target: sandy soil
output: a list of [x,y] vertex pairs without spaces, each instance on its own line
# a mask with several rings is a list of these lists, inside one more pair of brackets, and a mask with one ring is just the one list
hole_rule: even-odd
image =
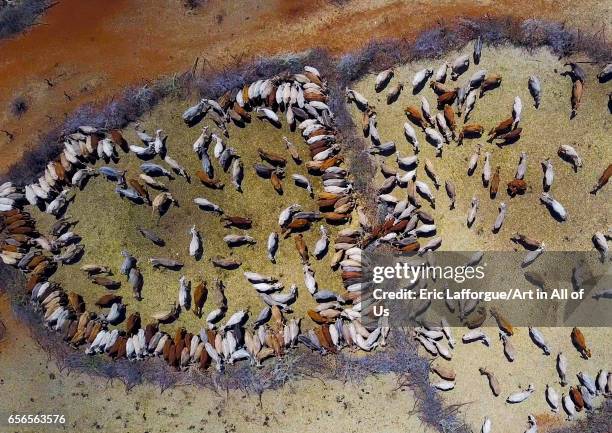
[[[61,123],[65,116],[82,103],[99,101],[109,98],[127,85],[190,69],[196,57],[200,57],[200,65],[215,69],[249,60],[256,56],[303,50],[315,46],[323,46],[337,54],[360,47],[370,38],[390,37],[412,39],[422,31],[437,23],[456,19],[461,16],[504,16],[553,18],[588,32],[610,31],[610,3],[590,1],[577,3],[566,0],[560,2],[545,0],[517,2],[504,1],[454,2],[451,6],[448,1],[402,3],[392,0],[361,2],[349,1],[343,8],[322,0],[307,3],[270,0],[256,0],[247,3],[211,1],[194,12],[185,11],[178,0],[133,1],[119,0],[111,3],[100,1],[61,0],[42,17],[41,24],[14,38],[0,42],[0,125],[15,138],[11,141],[6,133],[0,133],[0,174],[29,147],[34,145],[40,135]],[[10,103],[17,95],[25,95],[31,109],[17,119],[10,114]]]
[[[434,432],[421,424],[416,415],[409,415],[415,401],[409,392],[396,390],[397,384],[391,377],[371,378],[360,384],[346,384],[332,381],[306,380],[289,385],[278,391],[264,393],[261,402],[256,397],[237,392],[227,395],[188,386],[168,390],[162,393],[158,389],[148,385],[138,386],[128,392],[120,382],[111,383],[82,375],[70,375],[59,371],[43,350],[34,342],[8,309],[5,296],[0,296],[0,318],[7,327],[7,333],[0,345],[0,394],[12,397],[0,399],[0,431],[8,432],[70,431],[74,432],[99,431],[111,433],[174,432],[178,431],[246,433],[257,429],[271,433],[293,431],[313,433],[328,430],[332,424],[335,431],[356,432],[376,431],[428,433]],[[46,429],[9,426],[6,421],[9,414],[64,414],[67,424]],[[380,416],[383,410],[393,416]],[[23,368],[25,359],[29,368]]]

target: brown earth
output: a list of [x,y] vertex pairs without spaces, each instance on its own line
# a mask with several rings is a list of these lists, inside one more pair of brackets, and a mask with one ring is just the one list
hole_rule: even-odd
[[[576,4],[568,0],[554,1],[543,0],[514,2],[508,1],[447,2],[443,1],[406,3],[387,0],[364,2],[347,2],[341,7],[334,2],[320,0],[307,3],[288,1],[258,0],[247,3],[211,1],[195,11],[187,11],[178,0],[131,0],[99,1],[60,0],[41,19],[41,23],[18,36],[0,42],[0,129],[9,133],[0,133],[0,175],[36,142],[39,135],[60,124],[67,114],[83,103],[100,101],[109,98],[128,85],[189,69],[198,56],[205,67],[215,69],[246,61],[260,55],[264,56],[322,46],[336,54],[358,48],[370,39],[396,37],[411,40],[422,31],[436,24],[465,17],[500,16],[511,15],[519,18],[538,17],[559,20],[590,33],[610,29],[610,3],[589,1]],[[10,103],[18,94],[26,97],[30,109],[19,118],[10,113]]]

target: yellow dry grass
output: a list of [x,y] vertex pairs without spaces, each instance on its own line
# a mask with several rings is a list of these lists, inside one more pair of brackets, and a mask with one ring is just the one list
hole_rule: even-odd
[[[595,77],[600,67],[586,64],[582,65],[588,75],[581,107],[576,118],[570,120],[571,80],[558,74],[566,68],[545,49],[530,53],[515,47],[485,48],[479,66],[473,66],[455,82],[447,81],[449,85],[463,85],[476,70],[481,68],[503,75],[502,86],[479,99],[469,121],[482,124],[487,131],[511,115],[514,96],[519,95],[523,102],[522,137],[517,143],[500,148],[483,140],[466,140],[461,148],[454,143],[445,147],[442,158],[435,158],[435,148],[426,142],[424,133],[415,127],[421,147],[417,177],[434,187],[423,168],[425,157],[432,161],[442,182],[450,178],[457,188],[457,207],[449,211],[449,201],[443,186],[435,192],[437,201],[435,211],[422,199],[423,207],[434,215],[444,250],[465,251],[503,251],[517,249],[509,238],[517,231],[545,241],[549,250],[578,251],[593,250],[591,237],[595,231],[606,231],[609,226],[611,189],[609,185],[595,195],[588,194],[601,172],[611,163],[610,126],[607,99],[612,86],[599,84]],[[489,316],[483,329],[492,340],[491,348],[478,343],[466,345],[459,342],[450,362],[439,358],[434,362],[452,367],[458,374],[455,389],[444,394],[446,403],[463,405],[458,414],[479,431],[485,416],[492,420],[494,430],[510,424],[525,429],[528,414],[535,415],[543,431],[563,425],[564,413],[552,414],[544,398],[546,384],[553,386],[560,395],[568,390],[559,386],[554,362],[560,350],[568,357],[570,384],[577,384],[576,373],[583,370],[593,377],[608,364],[612,352],[608,343],[612,335],[610,328],[583,328],[588,344],[595,349],[591,359],[583,360],[571,344],[569,328],[540,328],[551,348],[552,356],[546,356],[533,344],[525,327],[517,328],[511,342],[517,352],[517,360],[510,364],[504,356],[494,320]],[[415,72],[425,67],[436,69],[444,60],[451,61],[461,53],[450,53],[441,60],[419,62],[399,67],[388,88],[399,80],[407,84],[398,101],[390,106],[386,104],[386,91],[376,94],[374,87],[375,75],[367,76],[353,87],[377,106],[378,128],[383,142],[393,139],[404,156],[414,154],[403,134],[403,124],[407,119],[402,110],[408,105],[421,106],[420,95],[426,96],[435,116],[436,98],[429,86],[414,96],[410,83]],[[483,144],[482,153],[491,151],[492,167],[501,166],[500,192],[495,200],[491,200],[481,181],[483,161],[482,155],[473,177],[467,175],[468,161],[478,143]],[[555,179],[550,193],[564,205],[570,215],[565,223],[557,222],[539,202],[542,185],[541,160],[551,158],[555,171]],[[530,187],[525,195],[509,198],[504,185],[514,177],[521,150],[528,153],[527,181]],[[571,166],[556,155],[560,144],[572,144],[583,159],[583,167],[575,174]],[[526,84],[530,75],[539,75],[543,90],[541,106],[536,110]],[[525,404],[507,405],[506,396],[532,383],[536,392]],[[498,398],[492,395],[485,377],[479,374],[478,367],[486,367],[498,377],[502,391]],[[508,204],[507,219],[497,235],[491,231],[501,200]],[[474,225],[468,230],[466,220],[471,199],[474,195],[480,198],[480,208]],[[453,328],[454,337],[457,341],[467,329]],[[360,124],[361,114],[352,106],[355,123]],[[406,189],[395,189],[394,196],[405,198]],[[384,179],[379,171],[375,181],[379,186]],[[387,165],[395,167],[395,157],[389,157]]]
[[[149,206],[134,204],[117,196],[114,183],[106,181],[100,176],[91,179],[83,191],[77,192],[75,201],[68,208],[67,213],[79,222],[73,231],[82,236],[86,253],[77,265],[61,267],[51,280],[61,283],[67,291],[74,291],[84,296],[88,309],[95,311],[94,301],[109,291],[91,283],[79,269],[82,264],[100,264],[110,266],[123,285],[116,292],[124,297],[128,314],[139,310],[144,324],[149,322],[151,314],[169,309],[178,300],[179,278],[183,275],[192,282],[192,291],[202,278],[208,283],[209,295],[202,320],[190,312],[182,312],[177,322],[163,327],[169,331],[179,324],[196,333],[205,324],[205,315],[217,307],[213,280],[218,277],[225,283],[229,307],[228,316],[239,309],[250,308],[251,316],[256,316],[264,305],[254,289],[242,275],[245,270],[279,277],[287,289],[294,283],[298,286],[298,300],[293,306],[296,317],[303,317],[306,310],[315,304],[304,285],[301,261],[292,238],[281,238],[276,265],[267,259],[267,237],[273,231],[280,232],[278,216],[282,209],[293,203],[301,204],[304,211],[317,210],[315,201],[306,190],[294,185],[291,175],[296,172],[308,176],[317,192],[320,186],[320,179],[307,173],[304,163],[297,165],[292,161],[283,144],[282,136],[286,136],[298,147],[303,161],[309,161],[308,149],[299,133],[290,131],[284,123],[281,130],[253,116],[253,121],[244,128],[230,127],[230,139],[224,138],[227,144],[236,149],[244,164],[243,193],[236,191],[231,183],[231,171],[225,174],[212,154],[213,142],[209,152],[217,177],[226,184],[224,190],[212,190],[201,184],[193,173],[202,167],[191,147],[205,124],[216,130],[212,121],[206,119],[191,129],[184,125],[180,115],[189,104],[183,101],[167,100],[139,122],[141,128],[152,134],[160,127],[167,135],[168,154],[182,164],[192,176],[191,184],[180,176],[169,182],[161,178],[178,202],[178,207],[173,206],[159,221]],[[283,195],[277,195],[269,181],[256,176],[253,164],[261,161],[256,150],[260,147],[286,156],[288,160]],[[226,215],[251,217],[254,225],[251,230],[225,229],[216,214],[202,211],[193,202],[194,197],[204,197],[222,207]],[[144,280],[141,303],[135,300],[125,277],[118,274],[123,257],[119,253],[125,249],[137,258]],[[312,257],[311,261],[320,289],[341,290],[341,279],[330,269],[329,254],[320,261]],[[198,262],[187,253],[191,236],[188,231],[194,224],[203,238],[203,258]],[[127,177],[138,177],[142,161],[133,154],[124,155],[120,150],[120,160],[115,167],[127,170]],[[186,265],[179,271],[155,270],[148,261],[153,256],[177,259]],[[229,248],[222,239],[229,233],[250,235],[258,241],[255,245]],[[209,259],[217,255],[239,259],[243,264],[239,269],[228,271],[215,268]],[[313,224],[311,229],[303,234],[310,251],[320,236],[319,225],[327,224],[332,240],[337,228],[322,221]],[[166,247],[159,247],[142,237],[136,229],[140,226],[153,230],[166,242]],[[122,132],[130,144],[140,144],[132,124]],[[40,225],[45,232],[55,218],[35,213]],[[148,189],[152,199],[158,192]],[[161,163],[158,156],[149,162]]]
[[[608,143],[611,132],[607,102],[612,83],[600,84],[595,77],[600,69],[598,65],[581,64],[588,75],[585,91],[577,117],[570,120],[571,80],[558,74],[564,70],[563,63],[544,49],[531,53],[516,47],[489,48],[484,47],[480,65],[473,65],[456,81],[447,80],[447,87],[463,86],[475,71],[483,69],[503,76],[501,87],[486,93],[477,102],[467,123],[479,123],[485,127],[483,139],[465,139],[462,147],[453,142],[445,147],[441,158],[435,157],[435,148],[426,142],[424,133],[415,126],[421,148],[417,178],[429,184],[436,197],[436,209],[432,211],[424,200],[424,207],[434,215],[439,232],[444,240],[442,249],[459,251],[486,250],[505,251],[515,247],[510,238],[514,232],[520,232],[545,241],[549,250],[592,250],[591,237],[595,231],[607,230],[611,209],[611,188],[605,188],[596,195],[588,194],[610,161],[612,154]],[[414,73],[425,67],[436,69],[445,60],[451,62],[461,53],[450,53],[442,59],[417,62],[397,68],[394,77],[382,93],[374,92],[374,73],[353,86],[377,107],[378,127],[382,141],[394,141],[403,156],[414,154],[404,135],[403,126],[407,119],[403,111],[407,105],[421,106],[421,96],[427,97],[434,116],[436,112],[436,95],[427,85],[418,95],[413,95],[411,83]],[[486,132],[511,115],[514,98],[519,95],[523,105],[521,125],[524,133],[518,142],[501,148],[486,142]],[[554,167],[555,179],[550,193],[565,206],[569,216],[566,222],[557,222],[540,202],[543,175],[540,162],[549,157]],[[525,179],[529,185],[525,195],[510,198],[505,190],[507,182],[514,178],[521,150],[528,154],[528,167]],[[481,180],[485,152],[490,152],[492,171],[498,164],[501,168],[500,193],[492,201]],[[556,156],[560,144],[571,144],[583,159],[583,167],[575,173],[570,165]],[[543,91],[540,109],[534,108],[527,84],[530,75],[539,75]],[[423,167],[426,158],[432,162],[441,180],[442,187],[436,192]],[[405,83],[405,88],[398,100],[391,105],[386,104],[386,91],[398,81]],[[467,214],[473,195],[481,200],[475,224],[468,230],[466,223]],[[498,234],[491,233],[502,200],[508,205],[506,221]],[[478,143],[483,146],[476,172],[471,177],[467,175],[468,162]],[[456,209],[449,211],[449,200],[444,189],[445,180],[452,180],[457,190]],[[353,105],[351,109],[356,124],[361,125],[361,115]],[[406,190],[397,188],[392,194],[405,199]],[[387,166],[396,167],[395,156],[387,157]],[[378,171],[376,185],[382,184],[383,176]],[[458,129],[462,128],[462,120],[458,119]]]

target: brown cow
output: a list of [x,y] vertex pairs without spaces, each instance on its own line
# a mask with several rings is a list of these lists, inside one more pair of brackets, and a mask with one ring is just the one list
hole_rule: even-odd
[[43,277],[42,275],[36,274],[32,274],[28,279],[26,282],[26,286],[25,288],[30,295],[33,289],[36,285],[37,284],[42,281]]
[[173,345],[174,345],[173,341],[169,338],[165,341],[162,351],[163,357],[166,362],[168,362],[169,358],[170,350]]
[[322,324],[331,323],[332,321],[333,320],[324,317],[314,310],[311,309],[307,311],[308,316],[316,323],[318,324]]
[[579,328],[575,327],[572,329],[571,338],[572,342],[583,358],[587,359],[591,357],[591,351],[587,348],[586,341],[584,335]]
[[64,341],[69,342],[74,338],[78,331],[78,320],[71,320],[70,323],[69,327],[67,329],[64,337]]
[[327,351],[331,352],[335,352],[336,350],[331,341],[331,337],[328,337],[329,333],[329,328],[326,328],[327,332],[326,334],[324,330],[323,329],[324,324],[322,327],[319,327],[315,328],[314,331],[320,343]]
[[257,150],[260,157],[264,160],[275,166],[285,166],[287,162],[285,158],[278,154],[271,152],[265,150],[259,147]]
[[184,327],[180,327],[176,329],[173,341],[175,345],[177,345],[178,346],[182,340],[183,340],[186,333],[186,329]]
[[520,139],[520,136],[522,132],[522,128],[519,127],[505,134],[499,135],[501,136],[496,137],[496,139],[502,140],[498,145],[498,146],[510,144]]
[[571,398],[574,403],[575,407],[578,412],[582,411],[584,407],[584,400],[581,392],[579,388],[577,387],[570,387],[569,394]]
[[271,91],[266,100],[266,106],[270,107],[270,108],[274,109],[277,107],[275,95],[276,95],[277,87],[273,86]]
[[417,241],[399,247],[399,250],[403,252],[415,252],[419,250],[420,248],[420,243]]
[[110,279],[105,277],[96,276],[91,279],[91,280],[94,284],[102,286],[108,289],[116,289],[120,287],[121,286],[121,282]]
[[593,194],[595,194],[608,183],[609,180],[612,175],[612,164],[609,164],[607,168],[604,171],[598,180],[597,184],[594,186],[591,192]]
[[317,202],[317,206],[318,206],[320,210],[328,208],[333,208],[335,205],[337,201],[338,203],[339,198],[335,198],[331,199],[318,199]]
[[315,101],[324,102],[324,104],[327,100],[327,97],[321,93],[310,91],[309,92],[308,90],[304,92],[304,99],[307,101]]
[[217,179],[210,178],[205,172],[201,170],[197,170],[195,173],[198,179],[206,186],[212,189],[223,189],[224,187],[224,183],[223,183]]
[[274,189],[279,195],[283,195],[283,189],[282,182],[276,172],[272,172],[271,176],[270,177],[271,182]]
[[423,129],[426,129],[426,124],[421,112],[419,108],[413,105],[405,107],[404,111],[409,120],[415,124]]
[[120,303],[122,300],[122,296],[111,294],[107,294],[102,296],[95,302],[96,307],[97,306],[103,308],[107,308],[112,306],[112,304],[116,303]]
[[367,110],[362,113],[362,121],[361,119],[362,131],[364,136],[368,136],[369,135],[370,123],[370,118],[372,114],[372,110]]
[[188,333],[185,334],[183,341],[185,347],[189,348],[191,344],[191,341],[193,337],[193,334],[188,332]]
[[484,127],[475,123],[470,124],[465,124],[462,129],[459,135],[458,140],[458,145],[462,144],[464,138],[480,138],[484,131]]
[[490,198],[495,198],[497,194],[499,186],[500,180],[500,166],[497,166],[495,172],[492,177],[490,185]]
[[285,323],[285,319],[280,308],[276,305],[272,305],[271,310],[272,322],[276,324],[279,329],[283,327],[281,326]]
[[456,127],[456,120],[454,111],[450,105],[446,104],[444,106],[444,117],[448,126],[452,133],[454,138]]
[[156,323],[150,323],[145,326],[145,343],[148,345],[152,337],[157,333],[158,329],[158,324]]
[[250,218],[237,216],[225,216],[220,219],[224,222],[224,228],[235,227],[243,229],[250,229],[252,226],[252,221]]
[[85,303],[82,296],[76,293],[71,291],[72,292],[69,292],[67,297],[68,299],[68,305],[73,309],[75,313],[79,314],[84,312],[85,310]]
[[234,112],[235,112],[239,115],[242,120],[246,122],[250,122],[251,120],[251,115],[242,107],[237,103],[235,101],[233,108]]
[[40,263],[47,261],[47,258],[43,255],[36,255],[28,264],[28,269],[32,270],[36,268]]
[[502,80],[502,76],[498,74],[492,74],[487,76],[481,85],[480,93],[479,97],[482,98],[485,92],[496,88],[500,85]]
[[293,220],[283,229],[282,233],[285,234],[285,238],[288,238],[291,233],[296,231],[307,230],[310,226],[310,220],[298,218]]
[[323,142],[319,142],[309,146],[309,154],[311,159],[314,159],[316,155],[317,155],[322,152],[327,151],[330,147],[327,143]]
[[210,358],[207,351],[206,350],[202,350],[200,354],[199,363],[199,368],[203,370],[206,370],[210,364]]
[[138,332],[141,326],[141,320],[140,313],[138,312],[134,312],[136,313],[133,313],[127,318],[125,326],[127,336],[132,336]]
[[438,109],[440,109],[446,105],[452,105],[457,97],[457,90],[453,90],[453,91],[442,93],[444,94],[439,95],[437,99],[437,103]]
[[294,240],[296,248],[301,258],[303,263],[307,263],[309,260],[309,252],[303,237],[302,234],[299,234],[294,236]]
[[333,342],[329,329],[329,325],[326,324],[321,326],[321,335],[323,338],[325,347],[331,352],[334,353],[338,352]]
[[279,357],[283,355],[283,349],[278,340],[276,337],[275,333],[271,331],[269,331],[266,335],[265,341],[267,346],[273,349],[275,356]]
[[496,321],[499,328],[506,334],[510,336],[514,335],[514,329],[512,324],[505,317],[496,307],[491,307],[490,312]]
[[513,179],[512,181],[507,184],[508,194],[512,197],[518,194],[520,195],[524,194],[527,188],[527,183],[522,179]]
[[109,355],[114,359],[119,359],[126,356],[126,350],[127,338],[124,336],[119,336],[116,341],[114,345],[109,349]]
[[492,142],[494,140],[499,136],[508,133],[512,128],[514,119],[515,118],[511,117],[502,121],[495,127],[490,130],[488,134],[490,137],[488,142]]
[[571,99],[571,104],[572,108],[571,117],[575,117],[578,109],[580,105],[583,92],[583,84],[581,80],[575,80],[573,83]]
[[322,191],[317,194],[320,199],[336,199],[336,200],[342,197],[342,196],[339,195],[334,193]]
[[346,213],[334,212],[323,212],[322,215],[328,223],[337,224],[341,224],[345,223],[351,219],[351,215]]
[[87,339],[87,343],[92,344],[99,332],[103,329],[103,325],[99,322],[95,321],[90,331]]
[[201,281],[196,287],[194,291],[193,298],[193,310],[195,315],[200,318],[202,317],[202,310],[205,302],[207,298],[208,292],[207,285],[205,281]]
[[404,232],[409,221],[408,219],[404,219],[395,224],[390,228],[389,228],[388,232],[400,233]]
[[8,221],[6,222],[7,226],[6,225],[6,230],[10,232],[20,227],[25,226],[30,224],[27,220],[20,219],[13,222]]
[[444,85],[443,84],[432,80],[429,84],[430,88],[433,90],[435,94],[439,96],[444,94],[447,93],[456,92],[456,90],[448,87]]
[[171,344],[169,349],[168,352],[168,357],[167,361],[168,365],[172,367],[176,367],[178,364],[178,358],[180,355],[180,351],[179,351],[177,346],[173,344]]
[[311,172],[316,173],[322,173],[327,169],[333,166],[339,165],[344,159],[340,156],[336,155],[323,161],[308,161],[306,164],[307,169]]
[[128,180],[128,184],[137,192],[139,196],[146,200],[147,203],[151,204],[151,201],[148,192],[144,186],[136,179],[135,178],[131,178],[129,179]]
[[303,73],[311,82],[316,84],[321,87],[323,87],[323,84],[320,79],[315,73],[308,71],[304,71]]
[[344,280],[360,278],[362,278],[363,274],[362,272],[352,271],[343,271],[341,275],[341,278]]
[[541,247],[542,241],[532,238],[526,235],[519,233],[517,233],[510,239],[514,242],[519,243],[529,250],[534,250]]
[[54,161],[53,163],[53,167],[58,177],[59,181],[63,181],[62,182],[66,180],[66,171],[62,165],[59,161]]
[[36,233],[36,229],[32,227],[26,226],[22,226],[24,227],[19,227],[13,230],[8,231],[9,233],[14,234],[34,235]]
[[248,93],[249,85],[245,84],[242,89],[242,95],[243,101],[245,105],[248,105],[250,101],[249,98]]
[[127,142],[123,136],[122,135],[120,131],[115,129],[110,131],[111,139],[112,141],[122,149],[124,153],[128,153],[129,151],[129,146]]

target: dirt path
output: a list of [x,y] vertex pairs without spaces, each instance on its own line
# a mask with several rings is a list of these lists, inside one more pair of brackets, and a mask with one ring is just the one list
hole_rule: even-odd
[[[195,12],[186,12],[178,0],[160,1],[117,0],[111,3],[100,1],[60,0],[42,19],[41,23],[20,36],[0,42],[0,128],[15,136],[11,142],[7,134],[0,133],[0,175],[30,147],[35,144],[39,135],[60,124],[67,114],[83,103],[100,101],[110,97],[129,84],[155,79],[159,76],[189,69],[196,58],[206,59],[206,67],[218,68],[254,57],[323,46],[338,54],[359,47],[370,38],[402,37],[410,40],[425,29],[458,16],[499,16],[511,14],[520,17],[540,17],[557,19],[591,32],[611,26],[601,17],[610,15],[611,5],[604,3],[583,2],[570,8],[569,0],[558,2],[542,0],[518,3],[507,1],[455,2],[452,7],[445,1],[404,4],[392,1],[348,2],[342,9],[328,1],[310,2],[307,7],[299,2],[251,0],[246,7],[242,4],[211,1]],[[30,109],[19,119],[10,113],[10,103],[17,95],[25,95]]]

